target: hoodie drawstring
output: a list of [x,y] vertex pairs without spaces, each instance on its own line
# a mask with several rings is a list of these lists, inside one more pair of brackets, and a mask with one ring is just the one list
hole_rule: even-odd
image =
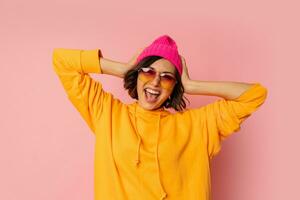
[[160,169],[158,155],[158,147],[159,137],[159,133],[160,123],[161,115],[159,114],[158,129],[157,139],[156,148],[156,160],[158,171],[158,177],[160,184],[162,192],[163,193],[161,199],[162,200],[166,198],[167,194],[164,189],[162,185],[162,183],[160,175]]
[[140,148],[141,142],[142,140],[140,135],[137,130],[137,123],[136,110],[136,106],[135,108],[135,122],[134,127],[136,131],[136,133],[138,137],[138,142],[136,155],[136,159],[134,160],[136,167],[140,162]]
[[135,163],[137,166],[140,162],[140,158],[139,157],[140,153],[140,149],[141,139],[140,135],[138,133],[138,138],[139,136],[138,140],[138,144],[136,158]]
[[[158,177],[160,185],[162,191],[162,195],[160,200],[162,200],[166,198],[167,196],[167,194],[164,189],[162,185],[162,183],[160,175],[160,170],[158,154],[158,150],[159,134],[160,124],[161,116],[159,113],[158,130],[156,146],[156,160],[158,171]],[[138,138],[137,150],[136,157],[135,161],[134,162],[137,167],[140,162],[140,148],[141,142],[142,140],[140,135],[137,130],[137,124],[136,109],[136,105],[135,108],[135,128]]]

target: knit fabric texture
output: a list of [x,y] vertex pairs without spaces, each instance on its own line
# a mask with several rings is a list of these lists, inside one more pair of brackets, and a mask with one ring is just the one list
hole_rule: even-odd
[[138,56],[136,64],[137,63],[141,62],[140,61],[146,57],[151,56],[160,56],[166,59],[172,63],[175,67],[181,76],[182,74],[183,69],[182,68],[182,64],[180,56],[178,52],[178,48],[176,43],[170,36],[165,34],[161,36],[156,39],[148,46],[144,49],[142,53]]

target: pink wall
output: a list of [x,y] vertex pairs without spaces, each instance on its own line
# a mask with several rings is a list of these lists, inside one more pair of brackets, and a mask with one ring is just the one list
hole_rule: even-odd
[[[148,44],[156,37],[162,34],[168,34],[176,40],[182,55],[186,58],[191,78],[201,80],[218,80],[252,82],[257,81],[265,85],[269,91],[265,104],[242,125],[242,129],[223,143],[222,152],[212,161],[212,186],[214,200],[269,200],[300,199],[298,190],[299,170],[299,138],[298,105],[299,95],[295,85],[299,78],[299,56],[300,35],[299,20],[300,16],[299,5],[296,1],[273,1],[262,0],[242,1],[238,0],[214,1],[187,0],[179,2],[169,1],[105,1],[82,1],[58,0],[46,1],[32,0],[16,2],[5,0],[0,2],[0,54],[1,60],[0,75],[1,103],[0,128],[0,200],[61,200],[65,199],[80,200],[93,200],[93,175],[94,137],[78,113],[68,100],[52,68],[52,50],[57,47],[87,49],[101,48],[105,57],[121,61],[127,61],[137,49]],[[122,80],[108,75],[92,75],[104,84],[104,88],[126,102],[132,101],[122,87]],[[216,97],[199,96],[188,96],[192,104],[188,107],[202,106],[219,98]]]

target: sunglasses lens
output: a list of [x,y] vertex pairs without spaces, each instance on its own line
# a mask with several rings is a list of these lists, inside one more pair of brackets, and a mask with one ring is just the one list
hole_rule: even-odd
[[143,82],[147,82],[153,80],[155,78],[156,72],[150,68],[141,68],[140,73],[140,77]]
[[165,76],[161,76],[161,84],[163,88],[167,89],[172,87],[175,82],[175,80],[172,76],[168,75],[163,75]]

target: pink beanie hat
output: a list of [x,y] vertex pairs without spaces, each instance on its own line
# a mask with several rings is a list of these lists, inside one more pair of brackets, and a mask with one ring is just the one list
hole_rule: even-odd
[[137,63],[141,61],[144,58],[148,56],[160,56],[170,61],[176,68],[180,75],[182,74],[182,65],[180,56],[178,52],[176,43],[175,42],[170,36],[166,35],[162,35],[153,41],[151,45],[145,48],[142,53],[138,56],[137,61]]

